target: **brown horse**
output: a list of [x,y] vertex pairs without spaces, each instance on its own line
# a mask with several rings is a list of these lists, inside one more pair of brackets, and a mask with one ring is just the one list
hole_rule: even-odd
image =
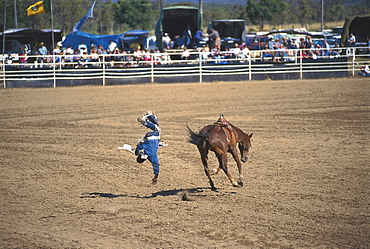
[[[243,132],[242,130],[231,124],[221,115],[217,122],[212,125],[207,125],[200,130],[198,134],[194,132],[188,127],[189,137],[189,142],[196,145],[200,153],[205,173],[209,180],[212,190],[217,190],[211,178],[211,173],[216,174],[222,169],[229,179],[234,187],[239,187],[243,186],[242,178],[243,179],[241,162],[246,162],[248,159],[247,155],[251,146],[251,141],[252,133],[249,135]],[[230,152],[237,164],[239,175],[239,182],[235,181],[228,171],[227,163],[228,159],[227,152]],[[219,167],[210,171],[207,163],[209,150],[214,152],[219,162]],[[237,144],[241,154],[241,161],[239,160],[237,149]]]

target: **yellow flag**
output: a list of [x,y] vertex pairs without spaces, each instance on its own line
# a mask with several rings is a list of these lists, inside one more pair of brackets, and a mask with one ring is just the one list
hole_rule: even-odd
[[44,1],[39,1],[34,4],[30,6],[26,9],[27,11],[27,16],[37,15],[38,14],[42,14],[46,13],[46,10],[44,5]]

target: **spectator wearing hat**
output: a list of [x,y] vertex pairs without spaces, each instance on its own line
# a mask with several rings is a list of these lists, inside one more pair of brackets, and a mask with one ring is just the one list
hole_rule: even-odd
[[164,33],[164,35],[162,39],[163,44],[163,48],[166,49],[172,49],[173,47],[174,42],[173,44],[173,42],[168,34],[169,33]]
[[38,63],[40,63],[44,62],[47,55],[48,55],[48,51],[44,44],[44,42],[41,42],[39,46],[37,51],[39,56],[38,59]]

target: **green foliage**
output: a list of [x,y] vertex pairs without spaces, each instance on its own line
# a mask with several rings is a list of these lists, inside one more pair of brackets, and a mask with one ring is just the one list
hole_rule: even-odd
[[122,24],[126,24],[132,29],[151,29],[151,24],[153,20],[152,7],[150,0],[119,0],[117,3],[117,7],[115,13],[115,20]]
[[286,11],[287,7],[287,3],[282,1],[283,0],[262,0],[258,2],[253,1],[255,0],[249,0],[247,6],[246,11],[249,18],[252,22],[252,23],[256,24],[259,22],[261,30],[263,30],[264,23],[267,21],[273,22],[277,22],[280,17],[281,19],[281,14]]

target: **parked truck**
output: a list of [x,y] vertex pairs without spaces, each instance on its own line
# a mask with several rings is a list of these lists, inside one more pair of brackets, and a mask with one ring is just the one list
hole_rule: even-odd
[[[160,16],[157,22],[155,32],[157,42],[157,46],[162,52],[163,48],[162,38],[164,34],[167,33],[175,45],[175,48],[182,46],[184,44],[185,32],[187,26],[189,26],[193,37],[195,33],[201,26],[201,15],[199,9],[195,7],[187,6],[173,6],[171,7],[163,8],[161,12]],[[192,40],[192,44],[195,42]]]
[[212,29],[216,30],[219,34],[221,39],[221,49],[223,50],[227,48],[234,47],[236,43],[237,44],[241,45],[241,43],[246,41],[246,27],[245,20],[239,19],[228,19],[224,20],[214,20],[209,23],[208,28],[208,32]]

